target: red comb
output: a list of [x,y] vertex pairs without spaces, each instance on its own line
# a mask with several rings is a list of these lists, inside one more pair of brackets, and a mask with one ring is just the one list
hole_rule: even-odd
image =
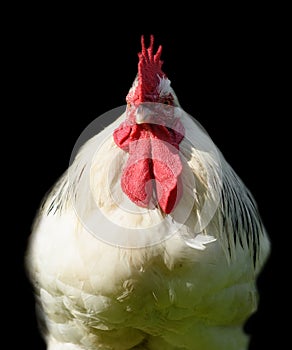
[[139,60],[138,65],[138,84],[135,90],[130,93],[127,100],[133,99],[130,102],[134,101],[139,103],[144,102],[155,102],[157,97],[157,90],[159,83],[159,78],[166,77],[165,73],[161,70],[163,62],[160,58],[162,51],[162,46],[160,45],[154,55],[154,37],[152,34],[150,37],[150,46],[146,48],[143,34],[141,37],[141,43],[142,49],[140,53],[138,53]]

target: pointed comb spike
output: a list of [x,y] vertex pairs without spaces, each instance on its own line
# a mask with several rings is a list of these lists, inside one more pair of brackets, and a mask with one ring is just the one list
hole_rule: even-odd
[[158,49],[155,55],[154,56],[154,62],[159,62],[161,55],[162,52],[162,48],[161,44],[158,48]]
[[154,57],[153,56],[154,39],[154,37],[152,34],[150,37],[150,44],[148,49],[148,53],[149,61],[152,62]]
[[138,54],[140,59],[140,55],[143,55],[141,56],[146,57],[146,53],[147,51],[145,46],[145,42],[144,35],[142,35],[141,38],[141,49],[142,47],[141,53]]

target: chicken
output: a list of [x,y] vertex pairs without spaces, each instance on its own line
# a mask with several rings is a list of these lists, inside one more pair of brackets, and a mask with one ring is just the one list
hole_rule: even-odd
[[161,45],[155,52],[153,35],[147,48],[142,35],[142,49],[138,56],[138,73],[126,98],[127,105],[119,118],[85,142],[64,174],[47,195],[35,219],[26,254],[28,276],[33,286],[41,330],[49,350],[121,350],[134,349],[163,350],[248,350],[249,336],[243,330],[246,321],[256,310],[259,302],[256,281],[270,253],[270,242],[252,195],[232,169],[201,125],[182,109],[166,75],[162,70]]

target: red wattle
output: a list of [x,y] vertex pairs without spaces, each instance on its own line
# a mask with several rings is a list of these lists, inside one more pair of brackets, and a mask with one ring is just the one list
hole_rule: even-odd
[[153,177],[151,169],[151,150],[150,139],[143,139],[137,140],[130,142],[129,147],[129,157],[125,167],[123,171],[121,181],[121,185],[123,190],[132,201],[139,206],[144,207],[148,207],[149,204],[152,197],[153,191],[152,181],[151,180]]
[[181,160],[179,154],[179,144],[183,137],[183,128],[181,124],[178,132],[160,125],[154,124],[135,124],[130,126],[124,122],[114,131],[113,135],[115,143],[122,149],[129,152],[129,157],[121,177],[121,187],[125,194],[137,205],[141,207],[149,207],[157,201],[161,209],[167,214],[173,211],[182,196],[182,186],[180,176],[182,169]]
[[181,184],[179,180],[182,170],[182,166],[181,161],[177,144],[177,148],[167,142],[156,139],[151,139],[151,146],[153,166],[153,174],[155,179],[156,189],[156,194],[158,202],[162,210],[167,214],[171,212],[175,207],[181,197],[182,193],[182,189]]

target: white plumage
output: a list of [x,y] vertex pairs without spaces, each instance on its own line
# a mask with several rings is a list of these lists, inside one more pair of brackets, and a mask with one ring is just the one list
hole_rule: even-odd
[[[49,350],[118,350],[137,349],[160,350],[247,350],[249,337],[242,330],[245,321],[257,309],[258,299],[256,279],[269,253],[269,241],[252,196],[205,132],[176,102],[173,108],[174,114],[181,122],[186,132],[179,148],[183,167],[182,175],[183,195],[175,210],[169,214],[163,213],[157,205],[152,208],[140,208],[130,201],[121,189],[120,180],[128,155],[115,144],[112,134],[126,117],[126,112],[117,120],[87,142],[79,152],[72,164],[45,199],[35,221],[27,254],[27,265],[30,279],[34,285],[42,330]],[[175,95],[168,84],[163,84],[163,95],[167,88]],[[147,112],[148,106],[142,107],[138,113]]]

